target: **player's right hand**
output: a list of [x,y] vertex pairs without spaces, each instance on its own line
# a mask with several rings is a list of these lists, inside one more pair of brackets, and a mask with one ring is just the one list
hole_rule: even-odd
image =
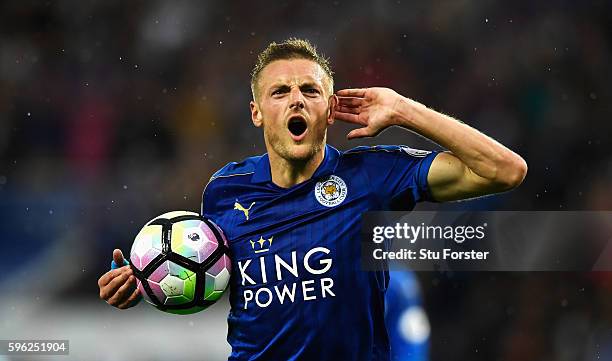
[[[104,300],[109,304],[120,309],[125,309],[133,306],[141,296],[139,290],[136,286],[136,279],[130,266],[128,265],[107,272],[99,278],[98,283],[100,291],[100,298]],[[124,258],[120,249],[113,250],[113,259],[118,266],[124,264]]]

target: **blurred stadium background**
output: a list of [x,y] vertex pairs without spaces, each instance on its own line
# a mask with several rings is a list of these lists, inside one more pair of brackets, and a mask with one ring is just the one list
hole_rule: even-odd
[[[135,234],[146,221],[163,212],[178,209],[199,210],[201,192],[211,174],[226,162],[265,152],[260,131],[251,125],[249,115],[249,73],[257,53],[271,41],[296,36],[309,38],[332,60],[337,87],[388,86],[431,107],[454,116],[492,136],[524,156],[530,167],[525,184],[511,193],[470,202],[420,205],[418,209],[536,210],[612,210],[612,91],[612,3],[608,1],[429,2],[393,1],[212,2],[208,1],[0,1],[0,339],[17,338],[71,339],[71,360],[219,360],[227,356],[226,327],[227,300],[191,317],[167,316],[143,304],[129,311],[116,311],[98,299],[97,278],[108,269],[113,247],[128,251]],[[612,277],[605,273],[555,273],[473,273],[452,274],[418,273],[431,325],[431,360],[612,360]],[[437,146],[402,130],[389,130],[373,141],[347,142],[344,138],[350,127],[339,124],[330,129],[329,143],[344,150],[360,144],[405,144],[430,150]]]

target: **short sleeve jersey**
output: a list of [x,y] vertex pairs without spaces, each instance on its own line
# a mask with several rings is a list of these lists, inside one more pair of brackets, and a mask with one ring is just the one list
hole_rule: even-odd
[[387,272],[366,272],[360,268],[360,244],[361,216],[366,211],[389,210],[411,210],[417,202],[430,199],[427,177],[430,166],[437,153],[412,149],[404,146],[359,147],[342,152],[326,144],[324,159],[310,179],[289,188],[281,188],[272,182],[268,154],[228,164],[213,175],[203,193],[202,214],[218,224],[228,239],[232,260],[233,272],[230,283],[230,298],[231,308],[228,318],[228,341],[232,348],[229,360],[389,360],[389,344],[384,319],[384,298],[388,280]]

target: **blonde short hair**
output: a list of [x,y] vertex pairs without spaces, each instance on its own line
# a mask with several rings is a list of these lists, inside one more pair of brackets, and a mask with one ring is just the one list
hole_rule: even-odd
[[280,43],[272,42],[258,55],[256,64],[251,73],[251,88],[254,101],[258,95],[257,88],[260,74],[264,68],[272,62],[278,60],[301,59],[310,60],[320,65],[329,78],[329,94],[333,94],[333,73],[330,67],[329,60],[319,53],[314,45],[307,40],[295,38],[290,38]]

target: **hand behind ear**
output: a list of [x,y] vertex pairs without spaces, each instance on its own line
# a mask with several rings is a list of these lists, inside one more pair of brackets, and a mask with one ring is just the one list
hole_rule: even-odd
[[391,89],[378,87],[374,88],[354,89],[342,89],[337,92],[338,97],[338,102],[335,108],[334,117],[339,120],[361,126],[351,131],[346,137],[349,139],[368,137],[373,137],[379,134],[383,130],[392,125],[398,125],[396,118],[398,104],[402,101],[403,97]]

